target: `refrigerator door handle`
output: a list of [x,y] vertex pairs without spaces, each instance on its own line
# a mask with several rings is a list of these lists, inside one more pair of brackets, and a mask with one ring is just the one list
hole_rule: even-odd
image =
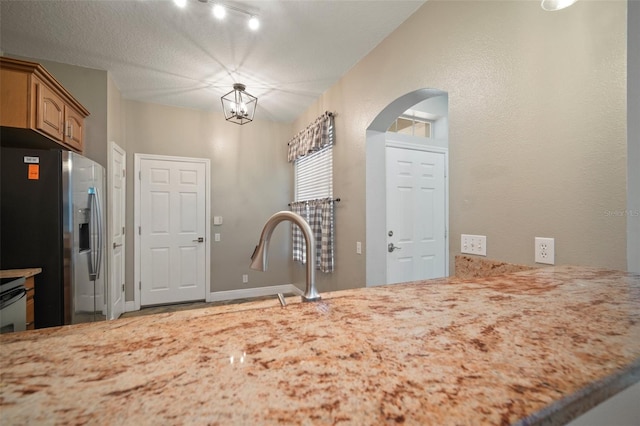
[[100,277],[101,268],[102,264],[103,236],[102,215],[100,199],[97,188],[91,186],[89,192],[91,203],[91,224],[95,224],[97,227],[97,247],[91,247],[90,266],[89,271],[90,279],[94,281]]

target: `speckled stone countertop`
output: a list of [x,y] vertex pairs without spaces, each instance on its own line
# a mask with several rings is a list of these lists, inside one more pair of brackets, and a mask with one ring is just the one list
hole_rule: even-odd
[[0,335],[0,423],[5,424],[269,424],[368,424],[403,423],[426,425],[563,423],[640,379],[640,275],[581,267],[554,267],[467,281],[454,278],[328,293],[318,303],[290,303],[283,309],[275,300],[172,313]]

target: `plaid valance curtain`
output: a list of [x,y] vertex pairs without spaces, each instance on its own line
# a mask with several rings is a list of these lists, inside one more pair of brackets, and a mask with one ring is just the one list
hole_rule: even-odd
[[306,155],[309,153],[317,151],[333,143],[334,139],[331,134],[333,127],[333,114],[329,112],[325,112],[304,130],[298,133],[288,144],[288,161],[293,162],[297,159]]
[[[291,211],[300,215],[308,222],[314,235],[316,244],[316,268],[323,272],[333,272],[334,268],[333,225],[333,216],[334,202],[332,198],[325,198],[316,200],[293,202],[291,204]],[[297,225],[292,224],[293,244],[293,260],[306,264],[306,246],[303,234]]]

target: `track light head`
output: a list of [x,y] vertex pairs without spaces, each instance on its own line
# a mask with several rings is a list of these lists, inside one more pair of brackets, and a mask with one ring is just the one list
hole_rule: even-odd
[[221,20],[225,18],[226,14],[226,10],[224,6],[220,4],[214,4],[212,11],[213,11],[213,15],[218,19]]
[[255,31],[259,28],[260,24],[260,22],[256,16],[251,16],[248,22],[248,25],[251,30]]

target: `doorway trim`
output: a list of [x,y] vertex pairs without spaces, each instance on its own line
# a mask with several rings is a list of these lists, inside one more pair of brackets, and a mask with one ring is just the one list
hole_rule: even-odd
[[141,291],[140,287],[141,277],[141,270],[140,266],[141,256],[141,237],[139,231],[141,225],[140,220],[141,214],[140,210],[141,182],[141,164],[142,160],[174,161],[198,163],[204,164],[205,168],[205,279],[205,301],[210,302],[210,284],[211,246],[210,236],[211,228],[211,200],[210,195],[211,181],[210,160],[205,158],[198,158],[135,153],[134,158],[134,240],[134,310],[140,310],[141,306]]
[[[365,153],[366,159],[365,171],[366,179],[365,185],[366,213],[366,272],[365,283],[367,287],[386,284],[387,267],[386,236],[386,168],[384,151],[387,144],[387,130],[400,115],[415,105],[430,98],[449,95],[443,90],[423,88],[408,93],[398,98],[385,107],[375,118],[368,127],[366,131]],[[449,194],[448,151],[446,157],[446,174],[445,178],[446,192],[446,221],[445,226],[447,231],[445,247],[446,253],[446,270],[448,275],[450,270],[449,263]],[[428,147],[433,150],[439,150],[444,149],[437,147]]]
[[[110,320],[118,318],[122,313],[126,312],[126,302],[124,285],[126,281],[126,237],[125,233],[126,227],[126,166],[127,152],[114,141],[110,141],[108,152],[108,168],[107,177],[108,199],[107,209],[108,225],[107,250],[108,254],[108,260],[107,264],[109,269],[108,280],[108,291],[106,296],[107,312]],[[115,258],[115,250],[116,246],[114,225],[117,219],[113,217],[113,212],[111,208],[115,204],[114,195],[114,190],[115,184],[114,177],[114,172],[119,172],[113,170],[115,153],[122,155],[123,160],[122,169],[122,176],[123,184],[121,196],[120,210],[117,214],[121,216],[122,231],[118,233],[118,238],[121,245],[120,254],[122,260],[120,274],[121,272],[122,283],[115,283],[116,275],[113,269],[116,265]],[[116,293],[120,294],[121,300],[118,304],[120,308],[118,312],[114,312],[113,298]]]

